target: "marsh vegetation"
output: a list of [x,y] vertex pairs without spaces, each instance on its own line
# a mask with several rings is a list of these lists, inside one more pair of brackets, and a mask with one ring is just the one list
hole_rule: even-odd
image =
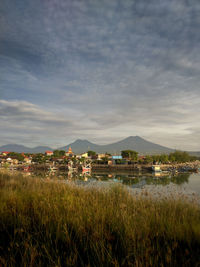
[[196,203],[190,203],[183,199],[168,199],[156,200],[133,196],[125,187],[118,185],[106,189],[80,187],[52,180],[48,180],[4,173],[0,173],[0,266],[7,266],[198,266],[200,262],[200,206]]

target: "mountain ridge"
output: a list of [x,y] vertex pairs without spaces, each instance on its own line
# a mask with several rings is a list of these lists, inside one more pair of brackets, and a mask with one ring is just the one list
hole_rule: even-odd
[[[154,143],[146,140],[139,136],[130,136],[126,138],[119,141],[104,145],[99,145],[91,142],[85,139],[78,139],[71,143],[65,146],[56,149],[67,151],[71,146],[73,152],[77,154],[83,153],[89,151],[87,150],[92,150],[98,153],[103,153],[107,152],[113,154],[119,154],[123,150],[129,149],[134,150],[141,154],[159,154],[164,153],[168,154],[176,150]],[[0,151],[4,151],[24,153],[43,153],[47,150],[55,150],[48,146],[39,146],[32,148],[21,145],[15,144],[7,144],[9,145],[0,146]],[[199,151],[194,152],[190,151],[188,152],[194,155],[200,155]]]
[[23,145],[13,144],[6,144],[8,145],[4,145],[0,147],[0,151],[16,152],[20,153],[24,152],[25,153],[43,153],[47,150],[51,150],[53,149],[47,146],[37,146],[33,148],[27,147]]
[[70,146],[74,152],[77,153],[82,153],[89,150],[92,150],[98,153],[103,153],[107,152],[112,154],[116,154],[121,152],[122,150],[131,149],[143,154],[168,153],[175,151],[173,149],[156,144],[148,141],[138,136],[130,136],[126,138],[116,142],[104,145],[98,145],[88,141],[89,140],[83,140],[79,139],[72,143],[64,147],[59,148],[62,149],[68,149]]

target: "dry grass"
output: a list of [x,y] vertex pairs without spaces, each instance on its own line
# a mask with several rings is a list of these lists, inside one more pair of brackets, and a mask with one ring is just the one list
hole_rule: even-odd
[[151,199],[135,198],[121,186],[113,187],[106,191],[94,189],[87,190],[81,187],[77,187],[64,184],[30,177],[26,178],[19,175],[0,174],[0,266],[131,266],[199,266],[200,262],[200,206],[179,200],[172,200],[152,201]]

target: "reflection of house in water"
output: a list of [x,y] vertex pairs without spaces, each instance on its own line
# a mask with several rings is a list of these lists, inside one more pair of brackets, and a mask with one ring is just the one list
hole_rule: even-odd
[[155,172],[154,175],[156,177],[161,177],[161,172]]

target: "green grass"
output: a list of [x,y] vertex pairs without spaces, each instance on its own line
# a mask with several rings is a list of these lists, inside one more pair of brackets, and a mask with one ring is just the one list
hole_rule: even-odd
[[200,262],[200,208],[197,204],[187,202],[183,200],[168,200],[154,201],[150,199],[138,198],[131,195],[127,190],[120,186],[111,187],[109,190],[87,189],[53,181],[42,180],[38,178],[24,177],[20,175],[11,175],[4,173],[0,173],[0,266],[199,266]]

